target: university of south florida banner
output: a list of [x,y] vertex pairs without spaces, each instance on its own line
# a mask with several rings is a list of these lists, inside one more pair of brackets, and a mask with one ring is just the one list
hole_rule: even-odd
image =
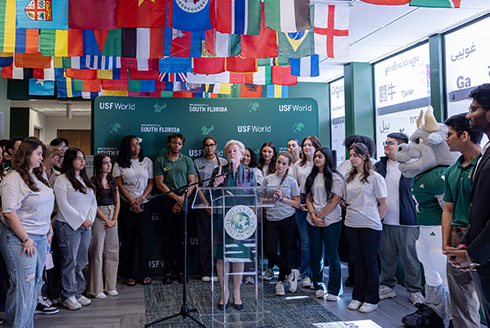
[[[313,98],[253,99],[209,99],[185,98],[116,97],[102,96],[94,99],[92,111],[92,137],[94,154],[105,152],[114,159],[118,153],[121,140],[124,136],[131,134],[143,139],[142,145],[145,155],[153,160],[167,151],[166,137],[172,133],[182,133],[186,138],[182,153],[195,159],[204,156],[202,141],[206,136],[213,136],[218,142],[218,153],[224,157],[223,147],[228,140],[233,139],[239,140],[258,153],[262,144],[267,141],[274,142],[278,152],[287,151],[287,141],[292,138],[300,140],[309,135],[318,135],[318,104]],[[153,218],[150,240],[150,274],[155,275],[163,274],[162,246],[160,220],[158,216],[158,198],[152,202]],[[194,214],[189,214],[189,273],[199,273],[198,254],[198,241]]]

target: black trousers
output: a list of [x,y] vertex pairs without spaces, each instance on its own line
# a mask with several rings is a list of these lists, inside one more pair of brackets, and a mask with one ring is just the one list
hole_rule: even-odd
[[[289,266],[289,258],[290,250],[296,228],[295,214],[280,221],[269,221],[264,218],[264,250],[265,254],[270,261],[279,267],[280,271],[278,281],[284,281],[286,276],[290,274],[291,270]],[[279,240],[280,246],[280,255],[277,251],[277,244]]]
[[211,218],[205,210],[196,210],[197,218],[197,230],[199,245],[199,254],[200,272],[201,276],[211,276]]
[[354,263],[355,279],[352,297],[353,300],[375,304],[379,303],[379,273],[377,261],[377,255],[381,238],[382,231],[366,228],[352,228],[346,226],[346,237],[352,256],[350,260]]
[[149,232],[151,220],[151,207],[150,202],[143,204],[143,212],[137,213],[130,211],[130,204],[121,199],[121,204],[118,223],[120,246],[120,275],[127,278],[141,279],[149,276]]
[[164,269],[166,274],[172,274],[183,273],[184,269],[184,221],[185,217],[183,208],[179,213],[172,213],[172,209],[176,201],[169,197],[165,196],[160,199],[160,212],[163,244],[163,249]]

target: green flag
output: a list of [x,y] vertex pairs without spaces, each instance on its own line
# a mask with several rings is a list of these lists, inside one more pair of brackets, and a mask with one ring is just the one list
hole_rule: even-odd
[[409,5],[411,6],[426,7],[448,8],[460,8],[460,6],[461,0],[412,0]]

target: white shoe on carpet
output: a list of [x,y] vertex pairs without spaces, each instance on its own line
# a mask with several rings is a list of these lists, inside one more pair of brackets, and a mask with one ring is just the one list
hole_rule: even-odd
[[325,298],[326,294],[326,292],[322,289],[318,289],[320,290],[316,290],[315,295],[316,298],[320,299]]
[[87,306],[91,304],[91,300],[86,297],[82,295],[83,296],[81,296],[77,299],[78,303],[79,303],[83,306]]
[[365,302],[364,302],[360,308],[359,307],[359,312],[364,313],[369,313],[377,309],[378,308],[378,304],[373,304]]
[[278,281],[276,285],[275,295],[276,294],[278,296],[283,296],[285,295],[285,291],[284,284],[282,281]]
[[308,288],[310,286],[311,282],[311,281],[310,277],[304,277],[302,283],[302,287],[304,288]]
[[111,290],[109,291],[105,291],[106,294],[110,296],[118,296],[118,291],[116,290]]
[[348,309],[351,310],[359,310],[360,306],[361,307],[362,304],[363,303],[357,300],[352,300],[348,306]]
[[326,298],[327,301],[336,302],[340,300],[340,297],[336,295],[330,294],[328,294]]

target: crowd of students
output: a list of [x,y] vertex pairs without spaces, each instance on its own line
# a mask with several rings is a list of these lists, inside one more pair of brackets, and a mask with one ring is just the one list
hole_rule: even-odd
[[[269,264],[262,279],[273,279],[275,265],[279,268],[275,292],[279,297],[300,287],[314,289],[316,297],[335,302],[343,292],[339,248],[348,248],[349,278],[354,287],[348,309],[367,313],[376,310],[380,299],[394,297],[394,264],[385,262],[389,246],[379,247],[390,238],[382,234],[393,226],[405,226],[398,210],[394,222],[382,221],[402,202],[408,201],[403,194],[397,194],[395,204],[391,204],[393,181],[403,178],[398,174],[395,178],[387,176],[387,165],[393,165],[390,155],[397,144],[409,141],[407,137],[399,133],[391,134],[385,144],[385,159],[374,166],[374,142],[366,136],[349,135],[344,142],[351,159],[337,165],[333,151],[322,146],[317,136],[308,136],[301,141],[292,138],[287,142],[288,152],[277,153],[274,143],[265,141],[258,155],[238,140],[229,140],[224,147],[225,158],[218,156],[218,141],[209,135],[202,142],[206,156],[193,160],[180,152],[187,140],[181,133],[167,136],[168,151],[154,161],[144,156],[141,139],[131,134],[123,138],[114,165],[107,154],[97,154],[94,159],[94,177],[88,178],[85,168],[85,155],[82,150],[68,147],[68,139],[56,138],[48,147],[35,137],[0,141],[0,155],[3,159],[0,168],[2,207],[0,246],[8,273],[9,285],[6,301],[6,320],[9,325],[23,327],[33,326],[33,313],[58,313],[53,304],[61,304],[69,310],[76,310],[91,303],[90,298],[101,299],[117,295],[117,276],[123,277],[127,286],[152,283],[149,272],[149,236],[152,210],[149,198],[155,188],[164,195],[158,199],[162,230],[164,265],[163,284],[184,281],[184,216],[186,200],[199,186],[272,186],[260,195],[264,201],[275,200],[275,205],[265,210],[263,248]],[[211,210],[195,210],[198,228],[200,276],[203,282],[220,280],[222,295],[218,305],[222,309],[229,306],[231,296],[223,274],[230,270],[229,263],[223,261],[223,246],[212,253]],[[238,241],[233,252],[233,305],[238,311],[243,308],[240,292],[245,259],[251,257]],[[412,303],[419,304],[423,301],[420,273],[413,272],[406,279]],[[414,240],[404,246],[413,256],[415,245]],[[324,259],[328,260],[328,283],[324,277]],[[377,255],[381,256],[381,288]],[[412,257],[409,269],[420,265]],[[87,282],[82,270],[89,265]],[[216,260],[216,272],[212,271],[212,262]],[[46,277],[47,287],[42,289]]]

